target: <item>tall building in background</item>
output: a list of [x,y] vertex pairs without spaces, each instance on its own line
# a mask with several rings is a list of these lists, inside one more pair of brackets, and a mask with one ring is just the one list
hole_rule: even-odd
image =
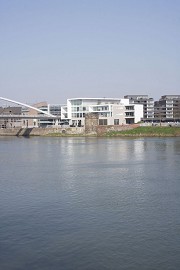
[[149,98],[149,96],[147,95],[127,95],[125,96],[124,97],[124,98],[129,99],[130,104],[142,104],[143,106],[143,118],[144,120],[148,119],[150,120],[152,119],[153,121],[154,115],[154,100],[153,98]]
[[160,100],[155,102],[155,105],[154,110],[155,108],[154,115],[155,119],[161,121],[180,121],[180,95],[164,95],[159,99]]

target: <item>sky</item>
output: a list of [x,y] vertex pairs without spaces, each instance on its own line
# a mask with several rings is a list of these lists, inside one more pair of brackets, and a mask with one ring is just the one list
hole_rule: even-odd
[[0,96],[28,103],[34,103],[45,100],[49,103],[65,103],[67,98],[90,97],[106,97],[121,98],[125,95],[132,94],[146,94],[158,101],[161,95],[170,94],[180,94],[180,0],[30,0],[0,0]]

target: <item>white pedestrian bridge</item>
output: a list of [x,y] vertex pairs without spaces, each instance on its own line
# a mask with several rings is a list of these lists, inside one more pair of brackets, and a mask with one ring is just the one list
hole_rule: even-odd
[[22,115],[6,114],[8,115],[2,114],[0,115],[0,119],[10,119],[8,118],[15,119],[47,119],[59,119],[60,117],[61,116],[56,116],[47,112],[32,106],[21,102],[6,98],[2,97],[0,97],[0,100],[6,101],[11,103],[19,105],[27,108],[32,109],[42,114],[34,115],[28,115],[20,114]]

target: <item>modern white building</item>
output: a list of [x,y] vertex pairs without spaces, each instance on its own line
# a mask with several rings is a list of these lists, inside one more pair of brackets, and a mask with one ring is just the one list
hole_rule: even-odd
[[131,104],[129,103],[129,99],[109,98],[75,98],[67,100],[67,106],[61,106],[61,120],[65,120],[69,121],[69,124],[73,126],[84,126],[85,114],[93,112],[99,114],[99,125],[115,125],[130,124],[139,122],[143,116],[143,105]]

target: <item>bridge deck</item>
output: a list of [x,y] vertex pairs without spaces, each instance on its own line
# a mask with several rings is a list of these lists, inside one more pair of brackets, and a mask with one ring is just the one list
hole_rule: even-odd
[[0,119],[46,119],[44,120],[51,119],[60,119],[60,116],[56,116],[40,115],[0,115]]

